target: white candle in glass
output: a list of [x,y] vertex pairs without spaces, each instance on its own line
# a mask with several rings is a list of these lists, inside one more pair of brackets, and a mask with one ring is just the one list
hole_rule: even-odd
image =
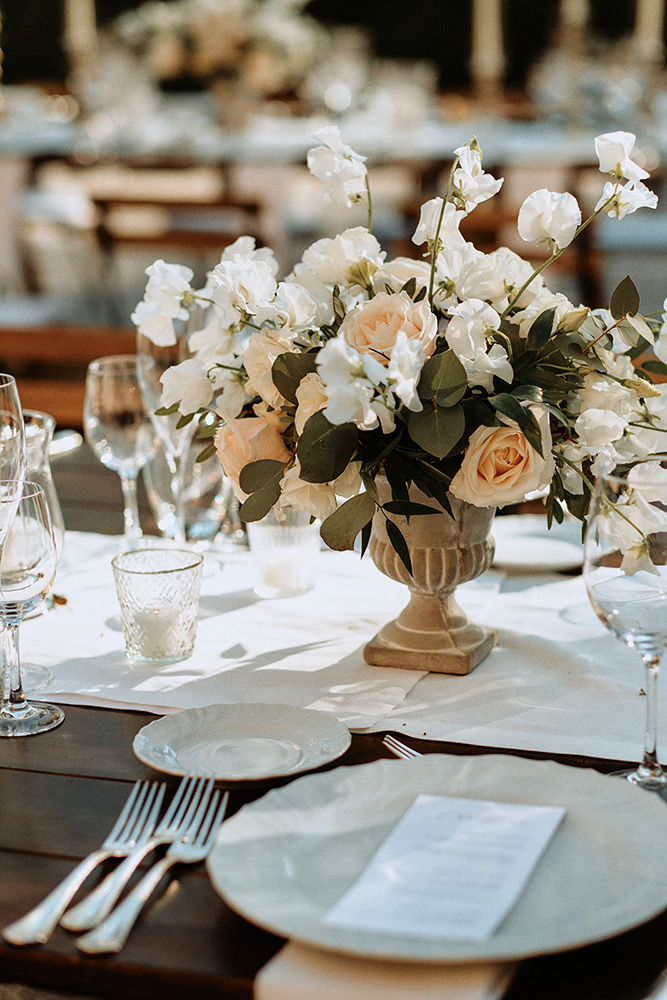
[[174,652],[174,639],[173,630],[178,621],[179,613],[177,609],[157,606],[156,607],[134,613],[134,620],[137,631],[137,644],[140,655],[149,658],[161,658],[171,656]]
[[663,55],[663,42],[665,7],[665,0],[637,0],[634,33],[634,40],[637,53],[640,57],[653,61],[659,60]]

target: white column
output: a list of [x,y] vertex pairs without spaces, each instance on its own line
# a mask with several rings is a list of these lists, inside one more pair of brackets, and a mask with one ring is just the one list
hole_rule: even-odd
[[502,0],[473,0],[472,13],[471,51],[470,67],[473,83],[477,88],[491,85],[499,89],[505,66],[502,23]]
[[581,29],[583,29],[587,26],[589,18],[589,4],[588,0],[561,0],[560,9],[560,20],[562,24]]
[[664,57],[663,35],[665,12],[665,0],[637,0],[634,33],[634,42],[638,56],[656,63]]

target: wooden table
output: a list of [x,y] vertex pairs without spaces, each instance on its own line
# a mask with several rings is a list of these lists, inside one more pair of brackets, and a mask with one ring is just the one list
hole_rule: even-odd
[[[67,706],[64,725],[39,737],[0,741],[0,927],[14,920],[44,897],[84,855],[99,845],[112,826],[135,779],[148,777],[165,780],[174,787],[178,780],[152,771],[134,757],[131,746],[135,733],[153,717],[144,713]],[[249,1000],[256,971],[281,947],[282,940],[259,929],[230,911],[211,887],[203,864],[181,869],[145,909],[120,955],[86,957],[74,947],[74,936],[59,927],[46,945],[18,949],[0,942],[0,980],[98,997]],[[612,940],[559,955],[524,960],[505,1000],[637,1000],[645,997],[667,963],[667,912],[647,924]],[[84,450],[54,463],[54,474],[69,527],[91,527],[96,513],[96,529],[120,530],[121,515],[110,492],[116,476],[94,463]],[[382,747],[380,734],[355,734],[349,752],[328,767],[359,764],[392,755]],[[231,790],[230,814],[258,796],[282,779]],[[410,743],[425,752],[482,753],[482,749],[410,739]],[[647,853],[666,846],[646,843]],[[86,471],[85,489],[76,473]],[[609,762],[596,762],[601,769],[609,769]]]

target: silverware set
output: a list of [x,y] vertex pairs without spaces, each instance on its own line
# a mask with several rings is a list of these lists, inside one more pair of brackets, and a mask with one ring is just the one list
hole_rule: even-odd
[[[20,919],[3,929],[2,935],[10,944],[21,945],[46,942],[59,922],[70,931],[89,931],[74,942],[86,953],[116,952],[121,949],[141,910],[170,868],[177,863],[194,863],[204,859],[212,847],[225,814],[229,793],[214,789],[214,779],[187,774],[182,780],[164,816],[158,821],[165,793],[165,785],[141,781],[135,784],[114,826],[100,847],[87,856],[46,898]],[[80,887],[97,865],[111,858],[121,859],[119,865],[73,908],[67,908]],[[147,855],[161,845],[169,845],[166,854],[155,863],[114,909],[116,903],[135,870]]]

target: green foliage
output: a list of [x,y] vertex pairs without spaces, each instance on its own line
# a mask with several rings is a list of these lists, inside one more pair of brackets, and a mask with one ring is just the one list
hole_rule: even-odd
[[417,391],[422,399],[434,399],[439,407],[450,407],[458,403],[465,393],[468,386],[468,382],[465,369],[452,349],[434,355],[426,361],[423,367]]
[[619,320],[627,316],[634,316],[639,312],[640,304],[640,296],[637,288],[634,282],[628,274],[613,290],[610,300],[610,312],[615,320]]
[[429,454],[441,459],[450,454],[461,439],[465,430],[465,418],[463,408],[459,405],[444,407],[426,404],[423,410],[411,413],[408,424],[409,431],[413,440]]
[[320,532],[322,538],[329,547],[335,550],[349,550],[354,548],[354,543],[358,534],[368,526],[370,538],[370,524],[375,511],[375,502],[368,493],[364,492],[347,500],[323,522]]
[[280,482],[284,473],[284,466],[282,462],[271,460],[260,460],[248,464],[240,471],[239,484],[244,493],[251,494],[241,505],[239,512],[241,519],[246,522],[253,522],[264,518],[280,497]]
[[296,392],[302,379],[308,374],[316,371],[316,352],[310,352],[304,353],[284,352],[277,357],[272,366],[272,381],[282,396],[290,402],[296,404],[297,402]]
[[351,423],[332,425],[321,411],[308,418],[297,445],[297,455],[299,459],[301,470],[300,476],[302,480],[312,483],[325,483],[333,481],[344,472],[354,453],[358,442],[359,433],[355,425]]

